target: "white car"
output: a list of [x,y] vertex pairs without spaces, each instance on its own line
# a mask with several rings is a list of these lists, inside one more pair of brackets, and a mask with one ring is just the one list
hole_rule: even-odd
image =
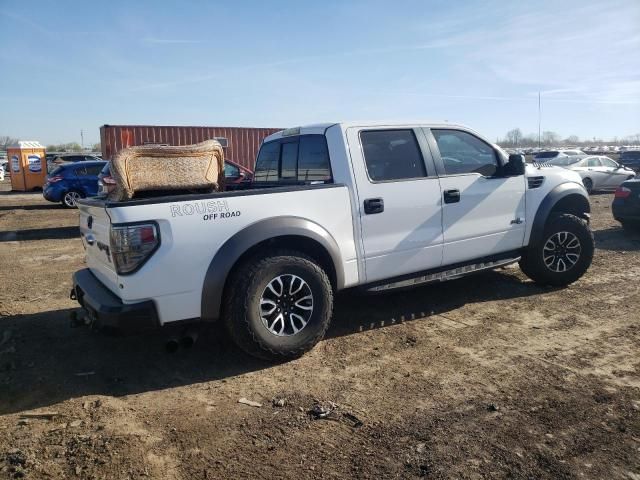
[[0,165],[0,181],[4,181],[5,177],[5,174],[4,165]]
[[232,192],[162,196],[117,202],[96,198],[79,200],[80,228],[88,268],[75,272],[71,296],[84,308],[83,323],[130,329],[221,321],[233,340],[249,354],[269,358],[291,358],[305,353],[323,337],[332,318],[334,292],[355,287],[376,293],[447,280],[517,262],[526,275],[541,284],[563,286],[578,280],[590,266],[595,246],[587,221],[591,206],[579,174],[559,167],[525,165],[522,155],[508,155],[470,128],[449,124],[330,123],[298,127],[278,132],[264,139],[255,165],[254,188]]
[[574,156],[580,156],[585,155],[583,151],[575,149],[569,150],[546,150],[538,152],[534,156],[534,162],[539,163],[548,163],[552,160],[556,159],[569,157]]
[[598,190],[614,190],[625,181],[634,178],[636,174],[634,170],[618,163],[608,157],[602,156],[585,156],[581,157],[563,157],[552,160],[547,163],[563,167],[577,172],[581,176],[583,184],[588,193]]

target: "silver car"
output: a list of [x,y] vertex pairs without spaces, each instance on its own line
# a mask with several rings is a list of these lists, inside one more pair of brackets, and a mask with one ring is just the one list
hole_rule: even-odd
[[619,164],[610,158],[603,156],[572,156],[553,159],[545,163],[562,167],[573,170],[579,173],[586,189],[590,193],[596,190],[614,190],[625,181],[635,177],[635,172],[631,169]]

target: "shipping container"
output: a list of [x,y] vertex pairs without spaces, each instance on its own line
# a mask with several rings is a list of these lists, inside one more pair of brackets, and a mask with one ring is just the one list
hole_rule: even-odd
[[103,159],[109,160],[120,150],[131,146],[152,144],[159,145],[186,145],[198,143],[210,139],[217,139],[223,145],[225,157],[253,171],[256,157],[260,146],[264,138],[282,129],[278,128],[213,127],[177,126],[114,125],[103,125],[100,129],[100,136]]

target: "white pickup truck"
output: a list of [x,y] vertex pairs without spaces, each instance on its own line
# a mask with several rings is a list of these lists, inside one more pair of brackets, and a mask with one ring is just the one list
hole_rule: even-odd
[[81,237],[86,250],[87,268],[75,273],[72,293],[95,324],[133,330],[185,322],[223,322],[234,341],[250,354],[271,358],[290,358],[308,351],[322,338],[331,322],[334,292],[355,287],[378,293],[457,277],[518,262],[524,273],[538,283],[562,286],[581,278],[591,264],[595,245],[588,224],[590,202],[577,172],[543,165],[525,165],[522,155],[508,155],[475,132],[463,126],[448,124],[387,124],[336,123],[305,126],[277,132],[264,140],[257,158],[253,188],[244,191],[178,195],[113,202],[98,198],[79,200]]

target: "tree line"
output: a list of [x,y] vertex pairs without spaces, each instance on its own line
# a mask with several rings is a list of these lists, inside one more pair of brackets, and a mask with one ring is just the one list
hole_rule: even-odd
[[[76,142],[69,142],[71,143],[51,144],[46,146],[46,150],[52,152],[81,152],[86,150],[86,148],[83,149],[81,145]],[[16,145],[19,141],[19,139],[9,136],[3,135],[5,136],[0,136],[0,150],[6,151],[9,146]],[[96,143],[91,146],[92,150],[97,152],[101,151],[101,143]]]
[[519,128],[514,128],[506,133],[505,137],[498,140],[498,144],[502,146],[517,147],[536,147],[540,142],[540,146],[548,146],[562,144],[579,146],[598,145],[604,144],[611,145],[640,145],[640,133],[624,137],[616,137],[612,140],[604,140],[600,138],[582,139],[576,135],[572,135],[565,138],[553,131],[542,131],[539,140],[537,134],[532,133],[525,136]]

